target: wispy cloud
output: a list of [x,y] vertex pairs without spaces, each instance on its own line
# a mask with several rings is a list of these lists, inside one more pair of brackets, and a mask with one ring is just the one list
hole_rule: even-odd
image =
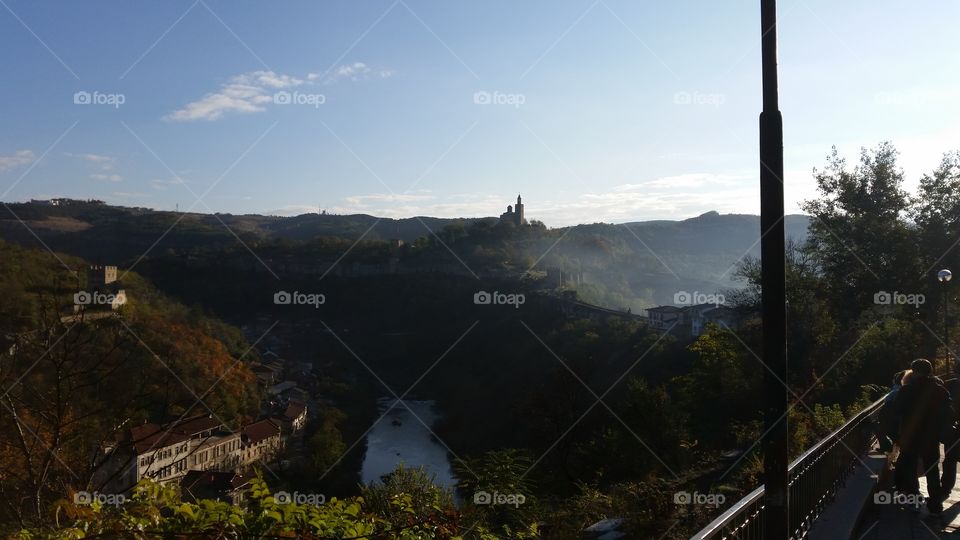
[[156,179],[149,182],[151,188],[161,191],[167,190],[170,186],[181,185],[186,183],[182,178],[178,177],[172,177],[167,179]]
[[393,75],[394,71],[385,69],[374,69],[361,62],[341,66],[331,71],[327,77],[317,73],[310,73],[305,78],[263,70],[244,73],[232,77],[216,91],[207,93],[202,97],[170,113],[163,118],[168,121],[183,122],[202,120],[209,121],[218,120],[229,114],[244,114],[262,112],[277,101],[274,94],[305,85],[313,85],[319,83],[330,84],[343,80],[356,81],[375,78],[387,78]]
[[149,193],[129,192],[112,192],[111,195],[112,198],[121,199],[138,199],[151,198],[153,195]]
[[[387,69],[375,69],[362,62],[354,62],[356,63],[342,65],[330,71],[330,74],[324,79],[324,83],[331,84],[344,80],[357,81],[371,79],[383,79],[388,78],[394,75],[395,71]],[[308,75],[308,80],[315,81],[320,79],[323,75],[316,73],[312,73]]]
[[122,176],[111,172],[116,162],[115,157],[100,154],[88,153],[82,153],[78,154],[70,153],[66,153],[67,156],[83,160],[93,167],[101,172],[89,174],[89,178],[100,181],[119,182],[123,180]]
[[266,111],[266,105],[273,102],[272,92],[296,87],[304,84],[304,80],[291,76],[262,70],[245,73],[232,77],[215,92],[208,93],[200,99],[190,103],[166,116],[165,120],[174,121],[216,120],[229,113],[250,113]]
[[422,201],[434,199],[434,197],[430,195],[396,194],[371,194],[367,195],[361,195],[346,197],[345,200],[349,203],[355,205],[364,205],[371,202],[388,203]]
[[701,188],[709,186],[736,186],[751,176],[737,175],[728,175],[709,173],[688,173],[684,174],[662,177],[650,181],[633,184],[623,184],[613,187],[614,192],[628,192],[654,189]]
[[287,217],[311,213],[316,214],[318,210],[317,207],[312,207],[304,205],[286,205],[286,206],[259,211],[258,213],[264,215],[282,216]]
[[99,165],[104,169],[108,169],[112,168],[116,160],[116,158],[109,156],[90,153],[75,154],[68,153],[67,156],[79,158],[91,163]]
[[20,167],[32,163],[36,157],[31,150],[17,150],[14,154],[5,156],[0,156],[0,172]]

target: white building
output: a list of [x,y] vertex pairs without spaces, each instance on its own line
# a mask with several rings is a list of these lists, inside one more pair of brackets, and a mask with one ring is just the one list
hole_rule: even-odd
[[218,420],[208,415],[198,415],[162,426],[148,423],[128,429],[113,447],[107,448],[100,468],[95,478],[105,492],[125,492],[143,478],[151,478],[162,483],[178,481],[190,471],[228,471],[245,468],[255,462],[275,459],[281,447],[280,427],[269,420],[264,420],[244,426],[237,432],[231,432]]

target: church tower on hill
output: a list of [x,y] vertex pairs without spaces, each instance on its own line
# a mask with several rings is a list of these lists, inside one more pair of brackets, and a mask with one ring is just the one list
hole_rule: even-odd
[[513,223],[517,226],[523,225],[527,223],[524,217],[524,206],[520,194],[518,195],[515,207],[510,205],[507,206],[507,211],[500,216],[500,221],[509,221]]

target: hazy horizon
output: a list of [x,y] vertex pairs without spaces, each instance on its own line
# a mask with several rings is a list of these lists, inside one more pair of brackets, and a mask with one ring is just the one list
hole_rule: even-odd
[[[306,4],[283,8],[212,1],[129,5],[119,2],[51,5],[12,0],[0,12],[0,40],[12,66],[0,95],[0,110],[9,129],[0,136],[0,199],[95,198],[114,204],[211,212],[293,215],[322,208],[340,214],[363,213],[385,217],[499,215],[521,190],[532,216],[552,225],[688,218],[710,211],[758,214],[759,6],[753,3],[644,6],[618,0],[589,0],[561,4],[440,5],[417,1]],[[814,0],[784,7],[780,16],[781,104],[785,121],[786,209],[793,213],[816,193],[811,168],[823,166],[832,145],[853,162],[861,149],[890,139],[900,150],[908,190],[939,163],[942,152],[960,148],[960,130],[947,120],[960,109],[960,73],[939,68],[952,62],[952,13],[960,16],[960,5],[943,5],[937,18],[886,3],[843,4]]]
[[[622,221],[597,221],[556,225],[544,222],[547,227],[554,228],[574,227],[580,225],[603,224],[619,225],[623,224],[653,222],[680,222],[714,213],[721,217],[736,216],[760,217],[758,213],[742,213],[736,212],[722,213],[715,210],[708,210],[694,216],[680,217],[673,219],[629,219]],[[394,216],[384,216],[364,212],[346,213],[327,212],[326,215],[337,217],[366,216],[381,220],[387,219],[396,220],[415,220],[419,218],[453,220],[470,220],[499,219],[499,215],[451,216],[423,215]],[[316,211],[288,215],[251,212],[238,213],[228,212],[215,212],[222,215],[245,216],[255,216],[273,218],[292,218],[310,215],[321,215]],[[103,201],[110,206],[124,208],[137,209],[141,208],[157,212],[178,212],[174,209],[153,208],[147,205],[136,205],[114,204]],[[184,214],[203,215],[212,215],[216,213],[194,210],[180,212]],[[784,217],[811,217],[801,212],[796,213],[787,213]],[[4,201],[8,204],[28,204],[32,201]],[[536,216],[527,214],[530,221],[543,221]],[[39,201],[44,201],[52,199],[71,198],[54,196],[49,199],[35,199]],[[75,199],[79,200],[99,200],[97,199]]]

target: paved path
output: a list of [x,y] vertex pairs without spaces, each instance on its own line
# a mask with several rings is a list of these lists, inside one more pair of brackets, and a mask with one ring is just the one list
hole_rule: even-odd
[[[866,510],[858,532],[853,538],[863,540],[916,540],[947,539],[960,540],[960,483],[957,483],[944,505],[944,511],[941,517],[930,516],[925,507],[918,512],[895,504],[871,504]],[[878,491],[892,492],[892,472],[889,466],[879,480]],[[920,476],[921,493],[926,494],[926,479]],[[892,454],[888,459],[888,466],[896,458]]]

